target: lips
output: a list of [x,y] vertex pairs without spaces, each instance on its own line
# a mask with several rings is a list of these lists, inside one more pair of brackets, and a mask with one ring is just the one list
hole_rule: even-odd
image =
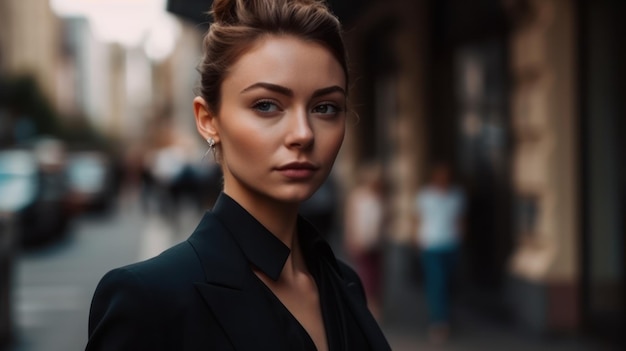
[[277,171],[286,177],[291,179],[298,180],[303,180],[311,177],[319,168],[319,167],[309,162],[293,162],[281,166],[277,168]]
[[302,169],[309,170],[315,170],[320,168],[309,162],[293,162],[279,167],[276,169],[281,170],[298,169],[298,170]]

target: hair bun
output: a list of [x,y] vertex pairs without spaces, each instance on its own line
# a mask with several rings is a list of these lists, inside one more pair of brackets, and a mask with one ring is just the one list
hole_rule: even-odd
[[211,14],[215,23],[224,24],[232,24],[238,22],[239,18],[239,8],[245,6],[245,2],[248,0],[214,0],[212,6]]
[[222,25],[234,25],[244,22],[246,23],[258,17],[259,13],[265,13],[279,11],[278,9],[285,10],[289,8],[307,7],[310,6],[326,9],[325,0],[214,0],[212,6],[210,13],[213,18],[213,22]]

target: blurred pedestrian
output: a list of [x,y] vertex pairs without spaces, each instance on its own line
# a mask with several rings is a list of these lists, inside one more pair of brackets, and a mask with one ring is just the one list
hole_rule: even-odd
[[383,180],[381,168],[376,164],[368,164],[360,169],[358,176],[358,184],[350,193],[346,202],[345,221],[345,235],[344,240],[347,253],[350,259],[355,265],[357,271],[363,282],[370,310],[377,319],[381,318],[380,311],[382,268],[382,247],[384,210],[383,205]]
[[140,194],[142,209],[144,214],[149,214],[152,212],[152,208],[155,202],[157,202],[156,196],[157,190],[156,181],[152,171],[152,165],[154,162],[154,151],[147,149],[141,154],[140,166]]
[[158,204],[162,215],[172,223],[175,223],[178,213],[178,199],[173,190],[176,184],[176,180],[183,174],[187,164],[187,159],[186,150],[180,145],[173,142],[154,151],[150,172],[153,176],[155,181],[157,192]]
[[196,175],[192,164],[194,145],[190,143],[191,137],[179,132],[171,125],[171,121],[166,121],[161,132],[161,144],[152,151],[150,159],[150,173],[154,180],[154,187],[156,191],[158,206],[162,214],[174,226],[178,226],[178,217],[181,207],[181,201],[183,197],[192,197],[200,192],[195,189],[196,181]]
[[450,325],[450,293],[451,283],[458,256],[460,242],[462,237],[465,206],[465,199],[462,189],[453,183],[450,165],[444,162],[439,162],[433,167],[428,184],[419,191],[415,200],[415,210],[417,226],[415,239],[420,250],[422,264],[424,271],[425,288],[430,320],[429,336],[433,343],[442,343],[448,338]]
[[198,130],[223,169],[224,188],[212,210],[207,212],[190,238],[150,260],[113,270],[103,277],[94,295],[90,313],[88,350],[354,350],[391,350],[383,334],[366,306],[361,282],[357,274],[334,256],[330,247],[311,224],[298,215],[299,205],[313,194],[327,178],[343,141],[347,116],[347,66],[339,22],[320,0],[213,0],[213,22],[203,42],[205,54],[199,67],[201,87],[193,105]]

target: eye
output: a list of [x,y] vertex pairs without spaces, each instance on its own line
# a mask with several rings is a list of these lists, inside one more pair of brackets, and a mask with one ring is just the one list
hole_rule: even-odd
[[253,105],[253,109],[263,113],[269,113],[279,111],[280,109],[277,104],[271,101],[262,100],[257,102]]
[[335,114],[339,112],[340,112],[340,108],[334,104],[328,103],[323,103],[314,107],[312,111],[313,113],[324,114],[326,115],[331,114]]

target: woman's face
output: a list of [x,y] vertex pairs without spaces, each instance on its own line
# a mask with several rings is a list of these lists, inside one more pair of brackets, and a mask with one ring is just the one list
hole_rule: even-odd
[[221,105],[217,116],[206,118],[207,130],[219,144],[221,149],[221,160],[224,176],[224,191],[233,198],[251,200],[268,199],[281,202],[298,203],[310,197],[328,176],[344,138],[346,114],[346,97],[344,72],[341,66],[327,49],[321,45],[285,35],[263,37],[230,68],[221,88]]

